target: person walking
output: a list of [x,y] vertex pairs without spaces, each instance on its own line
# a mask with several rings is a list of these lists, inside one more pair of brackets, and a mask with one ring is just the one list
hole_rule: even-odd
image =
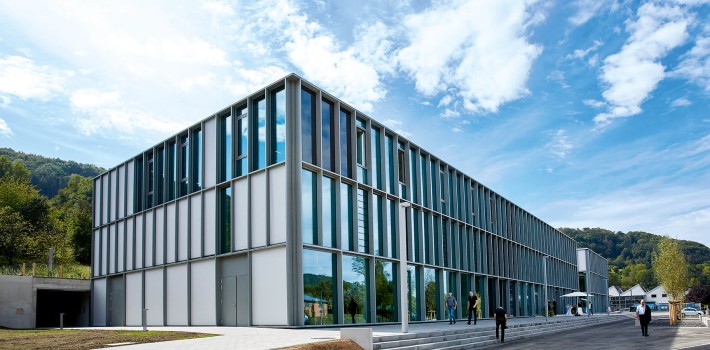
[[457,301],[455,297],[454,298],[452,292],[449,292],[446,304],[448,308],[449,322],[451,324],[455,324],[456,322],[455,315],[455,311],[457,307]]
[[651,320],[651,310],[649,306],[645,304],[645,300],[640,300],[640,304],[637,308],[636,312],[636,316],[640,323],[641,328],[643,336],[648,336],[648,326]]
[[[508,326],[506,325],[508,316],[505,309],[500,305],[494,313],[496,324],[496,339],[500,339],[500,340],[502,344],[504,342],[505,330]],[[500,329],[500,338],[499,337],[499,327]]]
[[476,295],[473,291],[469,292],[467,307],[468,313],[468,323],[466,324],[470,325],[472,316],[473,314],[474,325],[476,325],[477,321],[477,313],[478,299]]

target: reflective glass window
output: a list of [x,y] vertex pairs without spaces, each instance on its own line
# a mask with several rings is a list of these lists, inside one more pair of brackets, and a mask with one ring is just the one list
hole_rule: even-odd
[[438,279],[436,274],[436,270],[428,268],[424,268],[424,280],[425,294],[426,320],[437,320],[438,312],[438,295],[439,297]]
[[322,177],[322,220],[323,240],[322,245],[328,247],[334,247],[335,242],[336,224],[336,217],[337,213],[336,208],[336,180],[326,177]]
[[220,181],[225,181],[232,178],[232,163],[231,165],[232,157],[232,120],[231,113],[220,117],[220,147],[221,151],[220,158]]
[[303,161],[314,164],[316,146],[315,145],[315,124],[314,119],[316,114],[315,109],[316,106],[315,101],[315,97],[313,93],[305,89],[302,89],[301,94],[301,131],[302,153]]
[[380,157],[381,152],[380,139],[380,130],[373,126],[371,130],[371,134],[372,144],[371,148],[372,150],[372,159],[371,163],[372,175],[372,185],[379,189],[383,189],[381,178],[381,168]]
[[343,308],[345,316],[344,324],[361,323],[369,323],[369,318],[368,312],[369,308],[369,291],[368,274],[369,276],[368,258],[344,255],[342,257],[343,300]]
[[352,177],[351,168],[352,157],[351,142],[351,136],[350,113],[346,111],[340,110],[340,166],[341,176]]
[[377,259],[375,261],[375,277],[376,311],[376,322],[393,322],[397,320],[397,313],[395,293],[394,268],[394,264],[388,261]]
[[358,222],[357,251],[363,253],[369,253],[369,219],[368,210],[369,212],[368,193],[363,189],[357,189],[357,210],[358,208],[357,216]]
[[272,129],[271,142],[272,156],[271,163],[278,163],[284,161],[286,156],[286,104],[285,89],[280,90],[272,93],[272,125],[273,125]]
[[317,226],[316,187],[316,177],[314,173],[305,169],[302,169],[301,176],[301,206],[302,210],[301,225],[303,243],[310,244],[317,244]]
[[264,168],[266,165],[266,134],[267,136],[266,127],[266,102],[263,97],[259,100],[253,102],[254,110],[254,114],[253,119],[256,125],[256,129],[251,131],[255,134],[256,145],[253,151],[254,161],[253,165],[255,170]]
[[340,212],[341,234],[341,249],[346,250],[354,250],[352,245],[353,239],[353,227],[352,223],[353,219],[352,192],[352,186],[341,182],[340,189]]
[[336,283],[334,267],[334,254],[308,249],[303,249],[303,274],[304,296],[304,325],[321,325],[338,323],[335,317],[337,314],[335,307],[336,295]]
[[322,155],[322,168],[332,171],[335,171],[334,167],[335,159],[335,151],[334,142],[335,138],[334,131],[333,110],[334,106],[330,101],[323,100],[321,104],[322,112],[321,116],[322,120],[321,130],[322,134],[322,143],[321,147]]
[[219,190],[219,198],[220,222],[219,226],[220,234],[220,253],[226,253],[231,252],[232,243],[231,234],[231,187],[226,187]]
[[410,321],[418,321],[422,320],[420,315],[418,306],[419,300],[418,287],[420,279],[417,273],[417,267],[413,266],[407,266],[407,283],[408,313]]

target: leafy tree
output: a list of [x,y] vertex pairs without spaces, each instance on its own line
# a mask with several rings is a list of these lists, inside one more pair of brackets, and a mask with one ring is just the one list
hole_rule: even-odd
[[75,174],[71,174],[67,186],[60,190],[58,194],[52,200],[52,204],[57,208],[60,221],[73,246],[76,261],[83,264],[89,264],[91,260],[91,234],[92,224],[91,211],[92,189],[92,179]]
[[0,254],[6,259],[8,264],[12,265],[15,257],[23,253],[27,243],[27,235],[26,224],[20,215],[10,207],[5,206],[0,208]]
[[695,286],[690,288],[686,296],[686,299],[691,302],[695,302],[703,304],[710,304],[710,286],[706,285],[702,285],[700,286]]
[[653,263],[654,272],[672,300],[682,300],[684,292],[687,290],[689,282],[688,277],[688,264],[678,241],[666,236],[663,236],[658,246],[658,252],[655,256]]

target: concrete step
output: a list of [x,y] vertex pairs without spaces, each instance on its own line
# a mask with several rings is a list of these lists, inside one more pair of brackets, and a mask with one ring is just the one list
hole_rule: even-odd
[[[439,331],[375,337],[373,341],[373,348],[377,350],[446,350],[480,348],[494,345],[499,342],[495,337],[495,326],[477,326],[478,328],[469,328]],[[583,320],[555,321],[547,323],[543,322],[510,325],[506,331],[506,341],[512,341],[536,336],[549,333],[554,333],[582,327],[586,327],[618,320],[618,318],[609,319],[593,318],[595,319]]]

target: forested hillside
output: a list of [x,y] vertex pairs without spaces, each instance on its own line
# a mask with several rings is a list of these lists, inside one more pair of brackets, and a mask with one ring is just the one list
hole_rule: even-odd
[[[618,285],[623,289],[627,289],[638,283],[647,288],[654,288],[658,282],[652,271],[652,263],[653,257],[657,250],[657,246],[662,236],[645,232],[616,232],[600,228],[586,228],[582,229],[568,228],[560,228],[561,231],[576,240],[581,248],[590,248],[608,260],[609,264],[609,285]],[[710,284],[710,248],[697,242],[681,240],[680,244],[690,267],[691,285],[701,284],[706,285]]]
[[94,177],[106,170],[94,165],[77,163],[73,161],[69,161],[20,152],[7,148],[0,148],[0,156],[4,156],[12,162],[17,161],[21,162],[30,173],[30,181],[39,191],[42,194],[49,198],[53,197],[58,193],[60,189],[66,186],[69,180],[70,175],[75,174],[85,177]]
[[[100,169],[94,166],[86,165],[15,152],[7,149],[1,150],[16,157],[14,161],[0,154],[0,267],[16,265],[24,262],[47,264],[49,248],[53,249],[54,262],[66,266],[71,266],[77,263],[87,265],[90,261],[92,178],[80,174],[95,175]],[[50,186],[42,188],[47,192],[56,194],[50,198],[41,192],[39,187],[30,181],[35,178],[39,179],[41,184]],[[30,163],[35,172],[40,172],[42,176],[35,176],[25,164],[25,160]],[[72,173],[76,170],[82,174]]]

